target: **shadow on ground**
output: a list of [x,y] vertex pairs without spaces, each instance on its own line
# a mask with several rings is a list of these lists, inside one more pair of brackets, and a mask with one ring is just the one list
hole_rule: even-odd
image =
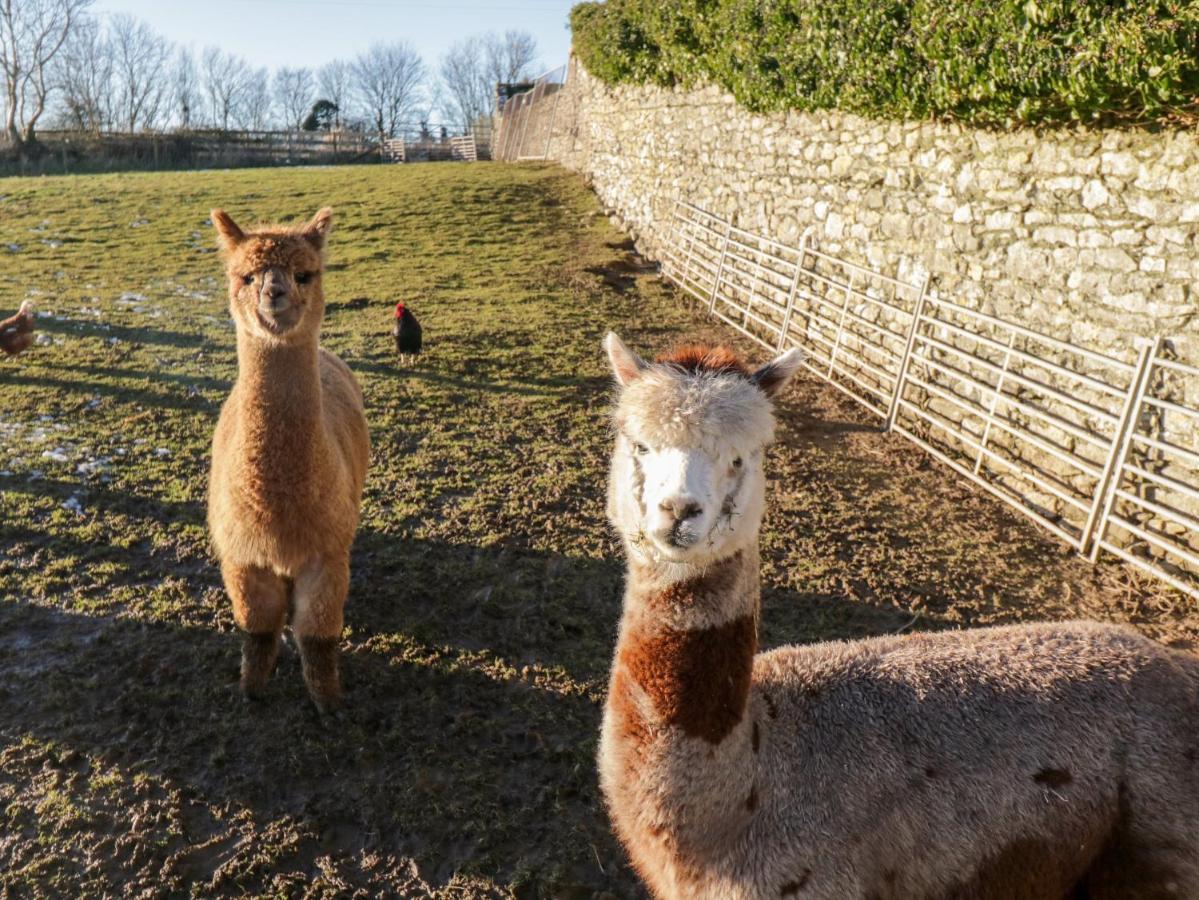
[[[473,872],[504,879],[533,895],[639,894],[609,833],[596,785],[593,762],[606,667],[620,605],[622,566],[523,550],[412,542],[397,551],[383,535],[367,533],[355,545],[355,578],[343,664],[349,706],[338,720],[320,720],[307,704],[295,653],[285,653],[264,702],[249,705],[236,690],[238,636],[222,622],[222,631],[103,616],[78,615],[21,603],[0,603],[0,717],[6,745],[27,747],[0,785],[20,774],[39,781],[38,801],[13,805],[9,833],[64,841],[58,871],[70,884],[106,884],[171,892],[202,883],[212,890],[256,892],[319,872],[326,859],[347,886],[436,891]],[[826,630],[830,616],[874,634],[902,626],[903,615],[775,589],[768,600],[789,631]],[[156,811],[146,820],[110,799],[121,795],[112,785],[134,792]],[[68,837],[82,822],[113,838],[73,847]],[[44,815],[46,795],[70,797],[74,813],[64,818]],[[451,586],[427,580],[448,565],[459,572]],[[565,833],[575,851],[568,859],[552,854]],[[800,622],[815,608],[821,624]]]

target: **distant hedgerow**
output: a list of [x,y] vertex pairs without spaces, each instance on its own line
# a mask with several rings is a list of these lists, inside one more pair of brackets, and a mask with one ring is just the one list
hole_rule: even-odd
[[607,83],[691,84],[706,79],[727,89],[745,106],[755,111],[836,108],[868,116],[897,118],[953,118],[983,125],[1069,121],[1095,122],[1149,120],[1194,113],[1199,105],[1199,0],[675,0],[611,0],[577,4],[571,14],[575,53],[588,71]]

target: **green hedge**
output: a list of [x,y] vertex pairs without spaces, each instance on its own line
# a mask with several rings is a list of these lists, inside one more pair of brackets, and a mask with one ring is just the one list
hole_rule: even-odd
[[727,89],[745,106],[755,111],[837,108],[869,116],[892,118],[954,118],[984,125],[1076,120],[1086,122],[1151,120],[1182,114],[1193,118],[1199,98],[1199,0],[756,0],[609,0],[575,5],[571,18],[576,56],[591,73],[607,83],[690,84],[706,79]]

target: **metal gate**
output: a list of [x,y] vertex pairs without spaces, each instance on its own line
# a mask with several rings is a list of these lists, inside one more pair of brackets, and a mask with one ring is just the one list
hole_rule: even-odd
[[494,138],[493,159],[503,161],[542,161],[548,159],[556,122],[558,103],[567,78],[568,66],[563,65],[544,73],[536,78],[532,88],[509,98],[500,112],[500,125]]
[[1199,369],[1166,357],[1162,338],[1138,340],[1134,362],[1118,359],[935,296],[926,274],[908,282],[820,251],[810,228],[795,247],[743,229],[692,204],[677,201],[663,257],[663,273],[723,321],[772,350],[798,345],[805,350],[805,368],[826,380],[946,465],[1057,535],[1093,561],[1103,549],[1199,599],[1199,452],[1192,448],[1199,433]]

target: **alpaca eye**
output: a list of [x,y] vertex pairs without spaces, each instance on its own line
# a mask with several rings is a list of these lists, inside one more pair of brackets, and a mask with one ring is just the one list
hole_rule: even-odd
[[298,272],[295,277],[296,282],[301,285],[307,284],[311,279],[311,273],[307,272]]
[[743,461],[742,457],[738,456],[733,460],[732,464],[735,469],[739,469],[743,466]]
[[242,277],[243,284],[248,285],[252,284],[254,280],[254,274],[248,274]]

